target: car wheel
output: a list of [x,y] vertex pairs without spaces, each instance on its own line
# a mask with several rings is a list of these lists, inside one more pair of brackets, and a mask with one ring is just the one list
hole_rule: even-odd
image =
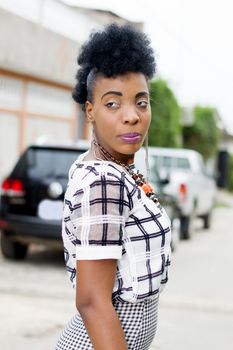
[[2,232],[1,237],[1,251],[4,257],[13,260],[21,260],[25,259],[27,253],[28,247],[29,246],[12,240],[8,237],[6,233]]
[[197,205],[196,200],[193,205],[193,208],[190,215],[188,216],[181,216],[180,220],[181,230],[180,229],[181,237],[179,238],[184,239],[191,239],[192,236],[194,232],[195,225],[196,211]]
[[202,217],[203,219],[203,228],[205,229],[209,229],[211,225],[212,212],[210,212]]
[[180,231],[181,239],[191,239],[194,229],[194,215],[189,215],[191,216],[182,216],[180,219],[180,226],[181,224]]

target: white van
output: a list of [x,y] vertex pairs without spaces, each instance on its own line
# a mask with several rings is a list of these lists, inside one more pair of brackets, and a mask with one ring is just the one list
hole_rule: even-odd
[[[197,152],[193,150],[153,147],[148,147],[150,171],[149,180],[153,185],[153,174],[156,169],[164,183],[164,193],[175,196],[180,213],[181,235],[182,238],[190,238],[193,228],[193,220],[195,216],[201,217],[204,222],[204,228],[209,228],[212,210],[215,202],[216,192],[216,185],[214,179],[206,173],[206,171],[202,156]],[[136,165],[142,168],[145,173],[146,172],[144,158],[145,160],[145,150],[143,149],[136,154]]]

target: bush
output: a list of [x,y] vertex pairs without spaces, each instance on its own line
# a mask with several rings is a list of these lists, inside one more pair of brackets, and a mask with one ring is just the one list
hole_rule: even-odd
[[181,142],[182,138],[181,136],[180,115],[181,110],[175,97],[172,91],[164,80],[157,80],[150,83],[150,92],[151,100],[152,118],[151,125],[149,130],[148,139],[150,146],[171,147],[177,147],[181,146]]
[[217,126],[215,118],[215,112],[214,108],[208,107],[196,106],[194,110],[194,122],[192,126],[183,126],[183,144],[185,148],[193,149],[201,153],[205,160],[212,157],[216,155],[217,150],[220,137],[220,132]]

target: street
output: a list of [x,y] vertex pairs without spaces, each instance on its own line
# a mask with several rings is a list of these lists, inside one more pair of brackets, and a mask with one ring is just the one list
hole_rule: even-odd
[[[173,255],[169,282],[160,298],[159,322],[157,336],[150,350],[232,350],[233,346],[233,274],[231,270],[233,263],[233,201],[226,204],[219,204],[214,211],[212,230],[202,230],[198,220],[196,231],[191,241],[181,241],[177,250]],[[37,249],[33,247],[27,260],[23,262],[10,262],[0,257],[0,307],[1,311],[0,326],[0,339],[1,349],[8,350],[16,349],[21,350],[52,350],[59,334],[65,325],[75,312],[74,293],[70,284],[64,267],[62,251],[46,251],[42,249]]]

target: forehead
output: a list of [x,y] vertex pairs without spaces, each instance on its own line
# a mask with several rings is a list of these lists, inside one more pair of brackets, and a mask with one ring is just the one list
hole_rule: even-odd
[[97,76],[97,77],[94,88],[93,93],[96,97],[100,95],[102,96],[105,93],[109,91],[116,91],[121,92],[123,96],[128,95],[135,95],[139,92],[140,92],[144,91],[149,92],[148,87],[148,83],[145,77],[142,73],[126,73],[126,74],[108,78],[109,77]]

